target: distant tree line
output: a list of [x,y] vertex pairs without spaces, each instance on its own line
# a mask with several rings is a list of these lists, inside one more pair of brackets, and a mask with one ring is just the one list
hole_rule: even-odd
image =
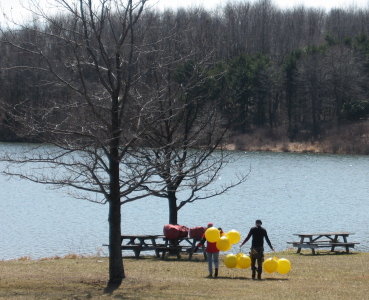
[[[141,78],[135,92],[137,96],[168,91],[173,88],[163,82],[171,82],[179,86],[186,85],[199,65],[205,73],[193,89],[187,89],[181,100],[185,102],[186,97],[199,98],[203,102],[195,104],[204,110],[214,106],[221,115],[223,124],[236,133],[248,133],[257,128],[266,128],[272,131],[276,128],[285,128],[285,134],[291,141],[317,139],[326,133],[327,129],[368,118],[369,110],[369,22],[369,10],[353,8],[349,9],[333,9],[328,12],[320,9],[297,6],[291,9],[279,9],[268,0],[262,0],[255,3],[243,2],[235,4],[230,3],[212,12],[199,7],[161,12],[151,8],[144,11],[135,29],[137,38],[135,45],[142,52],[151,54],[134,57],[134,68],[123,72],[132,72]],[[0,115],[0,141],[37,141],[41,139],[42,129],[34,136],[27,134],[31,130],[17,121],[15,112],[20,104],[27,103],[30,123],[39,118],[37,123],[28,126],[41,126],[51,119],[63,121],[58,126],[80,127],[80,121],[90,118],[82,106],[74,107],[78,97],[63,85],[58,84],[52,74],[40,70],[50,68],[42,59],[30,59],[30,53],[19,48],[15,50],[6,43],[0,43],[0,98],[7,106]],[[15,31],[2,28],[1,41],[19,37],[28,42],[24,46],[53,59],[54,65],[60,65],[59,73],[68,73],[71,82],[79,76],[74,67],[71,51],[82,51],[76,46],[55,42],[61,28],[70,28],[69,34],[74,34],[78,25],[71,17],[60,15],[47,18],[47,22],[39,23],[35,20],[31,27],[20,27]],[[91,72],[92,65],[84,64],[77,71],[84,73],[85,83],[90,89],[98,88],[97,83],[100,79]],[[120,13],[116,13],[116,24],[113,17],[110,24],[101,31],[101,37],[112,38],[119,24]],[[68,116],[68,110],[79,109],[79,117]],[[56,103],[64,104],[65,109],[58,111]],[[28,66],[19,73],[19,65]],[[42,39],[35,31],[43,31]],[[134,112],[140,107],[129,107]],[[42,139],[53,138],[43,135]],[[212,76],[218,80],[211,81]]]

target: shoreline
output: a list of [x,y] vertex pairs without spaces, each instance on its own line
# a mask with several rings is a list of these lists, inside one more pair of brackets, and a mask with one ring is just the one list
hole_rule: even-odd
[[352,155],[358,155],[365,156],[369,155],[369,142],[365,148],[360,151],[349,151],[344,148],[336,148],[331,146],[324,143],[314,142],[274,142],[272,143],[268,143],[255,145],[245,146],[246,145],[241,146],[236,143],[229,143],[224,145],[224,149],[231,151],[239,151],[262,152],[292,153],[302,153],[325,154]]
[[302,135],[291,141],[286,134],[287,130],[282,126],[274,129],[260,128],[256,128],[247,133],[242,134],[234,132],[230,132],[223,145],[225,149],[229,150],[252,151],[278,152],[303,153],[332,154],[363,155],[369,155],[369,120],[352,124],[342,125],[338,127],[326,128],[323,134],[316,139],[312,139],[309,135]]

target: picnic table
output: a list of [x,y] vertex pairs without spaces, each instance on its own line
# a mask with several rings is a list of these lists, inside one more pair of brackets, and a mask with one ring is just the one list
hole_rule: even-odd
[[[185,237],[181,237],[174,239],[169,239],[162,235],[121,235],[121,250],[130,250],[134,252],[136,258],[138,258],[142,251],[154,251],[156,256],[156,257],[164,259],[166,254],[171,255],[176,255],[178,259],[181,257],[181,253],[188,253],[190,261],[191,259],[197,244],[202,238]],[[204,257],[206,260],[206,254],[205,247],[203,246],[198,249],[198,253],[204,253]],[[108,245],[104,244],[104,246],[110,246]]]
[[[180,237],[175,239],[171,239],[167,238],[164,236],[160,236],[164,241],[164,245],[163,247],[159,247],[160,251],[162,251],[162,258],[164,259],[166,253],[171,254],[176,254],[178,259],[180,256],[181,252],[187,252],[189,255],[189,260],[191,260],[195,249],[197,244],[201,241],[201,238],[195,237]],[[205,260],[206,258],[206,253],[204,245],[203,245],[196,251],[198,252],[202,252],[204,255]]]
[[121,238],[121,249],[124,250],[132,250],[137,258],[138,258],[142,250],[143,251],[155,251],[156,256],[160,258],[160,254],[157,247],[161,246],[157,244],[156,241],[158,239],[159,235],[122,235]]
[[311,249],[312,254],[315,254],[315,249],[327,247],[332,249],[330,251],[334,251],[336,247],[344,247],[349,254],[349,248],[354,248],[356,244],[360,244],[357,242],[348,242],[348,237],[355,233],[351,232],[324,232],[322,233],[303,233],[293,234],[300,238],[300,241],[287,242],[297,248],[297,253],[300,253],[303,248]]

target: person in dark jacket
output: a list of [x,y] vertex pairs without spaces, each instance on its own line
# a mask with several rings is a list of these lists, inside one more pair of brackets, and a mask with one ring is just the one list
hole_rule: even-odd
[[[262,266],[264,259],[264,238],[273,252],[274,250],[268,236],[266,229],[262,227],[262,220],[256,220],[255,227],[251,228],[247,236],[240,246],[241,248],[252,236],[252,240],[250,256],[251,260],[252,278],[255,279],[257,270],[258,275],[258,279],[261,279],[262,270]],[[256,269],[256,261],[258,266]]]
[[[196,252],[198,247],[202,247],[202,246],[205,242],[207,243],[206,248],[206,254],[208,263],[208,267],[209,273],[208,277],[213,277],[213,262],[215,268],[214,277],[218,277],[219,261],[219,251],[217,247],[216,248],[216,243],[206,241],[205,234],[204,234],[200,242],[196,247],[194,252]],[[213,227],[213,223],[208,223],[208,228]],[[223,232],[221,228],[219,228],[220,234],[224,233]]]

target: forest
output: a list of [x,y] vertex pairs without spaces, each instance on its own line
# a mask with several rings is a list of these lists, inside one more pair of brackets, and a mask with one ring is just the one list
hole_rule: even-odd
[[[139,105],[149,106],[158,114],[159,104],[147,95],[157,94],[156,101],[164,95],[170,100],[169,94],[185,86],[186,90],[181,93],[182,104],[191,105],[185,101],[196,99],[196,118],[205,118],[206,112],[216,110],[218,128],[227,128],[227,135],[222,136],[222,143],[235,145],[235,149],[250,149],[251,145],[270,143],[296,143],[327,144],[323,152],[369,154],[369,126],[367,119],[369,112],[369,10],[356,8],[324,10],[300,6],[290,9],[280,9],[267,0],[262,0],[255,3],[243,2],[235,4],[231,3],[210,11],[199,6],[185,9],[158,11],[153,7],[146,7],[136,24],[134,46],[138,49],[131,65],[121,75],[132,74],[135,87],[130,99],[147,99],[131,105],[131,112],[140,110]],[[68,15],[59,14],[46,16],[41,23],[36,18],[26,26],[8,27],[1,24],[0,41],[0,142],[36,142],[56,138],[46,130],[30,134],[30,127],[42,127],[45,120],[55,120],[62,126],[83,127],[91,121],[83,106],[77,106],[79,94],[73,93],[73,84],[82,73],[85,81],[78,83],[98,95],[103,94],[99,89],[100,78],[90,71],[91,62],[79,63],[75,58],[81,46],[71,44],[71,35],[76,40],[83,39],[83,35],[78,35],[81,25]],[[109,15],[109,25],[102,28],[100,34],[107,44],[118,38],[115,34],[121,17],[118,10]],[[60,77],[55,74],[63,74],[70,79],[60,84]],[[19,118],[27,116],[32,124],[25,125]],[[26,103],[27,111],[16,109]],[[73,110],[79,110],[78,117],[69,113]],[[15,40],[20,41],[17,47],[11,47]],[[142,138],[141,143],[145,144],[149,141]],[[91,45],[99,50],[99,44]],[[37,52],[37,59],[32,55]]]

